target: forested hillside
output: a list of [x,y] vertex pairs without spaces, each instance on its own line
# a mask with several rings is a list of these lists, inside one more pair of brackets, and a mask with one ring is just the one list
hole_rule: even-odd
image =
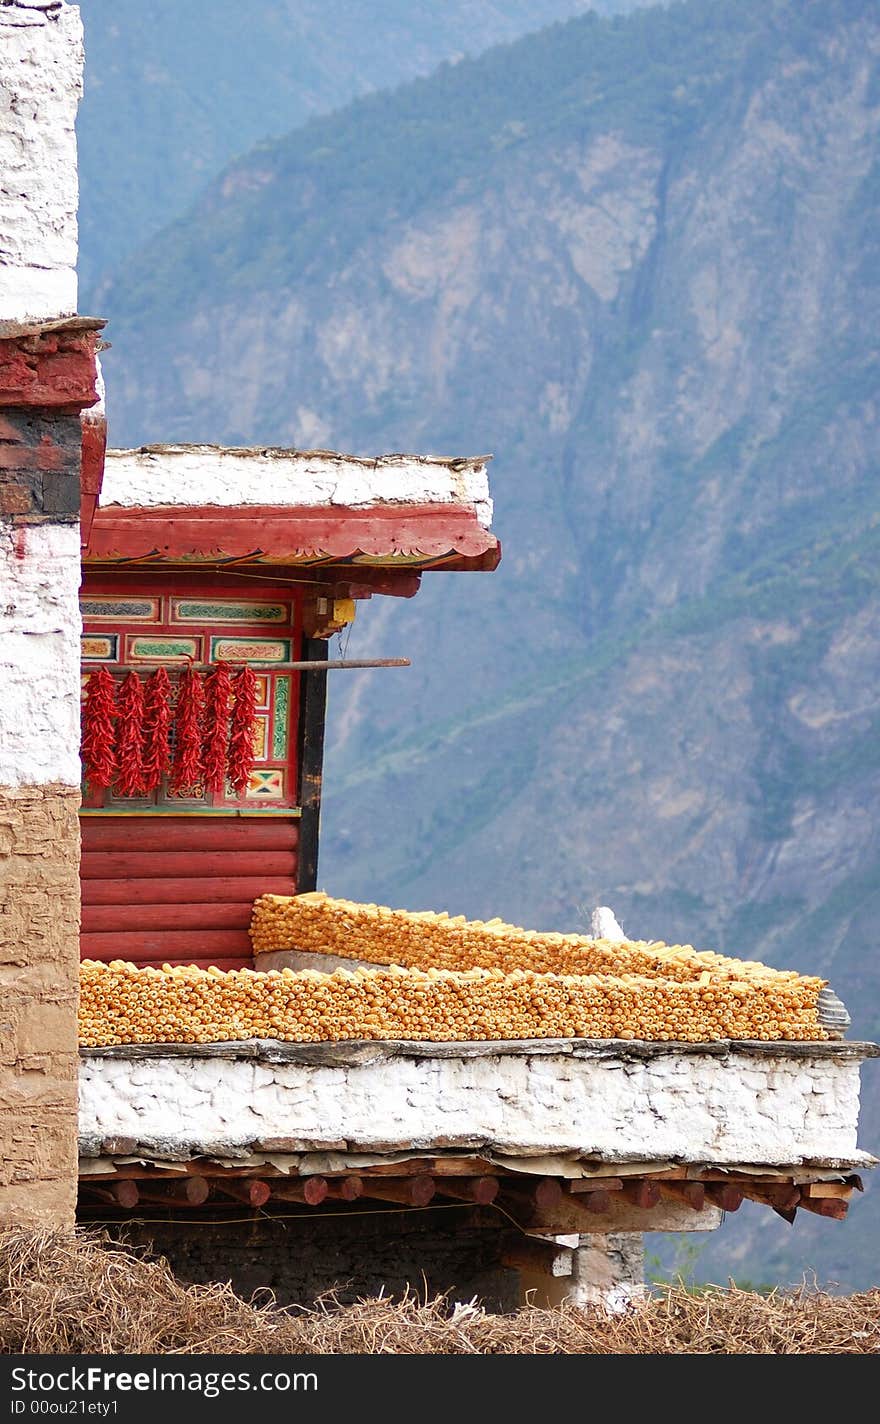
[[[571,930],[606,902],[633,936],[688,942],[827,976],[854,1016],[852,1036],[880,1038],[880,865],[878,360],[880,15],[871,0],[691,0],[609,21],[586,15],[312,122],[234,163],[186,218],[168,228],[123,269],[102,302],[114,348],[105,355],[112,443],[181,439],[495,456],[492,474],[504,560],[495,575],[426,574],[416,600],[363,606],[350,641],[351,655],[409,655],[410,671],[338,675],[332,684],[321,883],[334,893]],[[758,1281],[797,1278],[806,1267],[850,1290],[876,1284],[880,1189],[841,1224],[738,1213],[706,1247],[699,1269]],[[862,1145],[880,1149],[876,1065],[865,1065]]]
[[78,0],[86,32],[85,93],[79,116],[81,202],[80,206],[82,311],[100,299],[101,282],[118,262],[183,211],[229,160],[264,140],[372,90],[390,87],[431,71],[442,61],[456,60],[591,7],[605,14],[631,9],[638,0],[413,0],[196,0]]

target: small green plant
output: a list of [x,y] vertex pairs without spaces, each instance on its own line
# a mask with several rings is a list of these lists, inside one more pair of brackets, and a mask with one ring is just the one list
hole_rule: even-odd
[[705,1249],[706,1243],[697,1244],[677,1234],[674,1238],[665,1237],[662,1244],[672,1247],[670,1253],[660,1251],[647,1253],[645,1259],[645,1284],[649,1287],[663,1288],[677,1285],[694,1294],[701,1293],[706,1287],[704,1283],[698,1283],[695,1278],[696,1266]]
[[[669,1287],[678,1287],[693,1295],[705,1294],[719,1288],[719,1283],[697,1279],[697,1266],[709,1242],[696,1243],[680,1235],[670,1235],[660,1237],[659,1250],[645,1254],[645,1283],[649,1290],[661,1291]],[[738,1279],[727,1277],[726,1287],[732,1290],[765,1296],[771,1296],[779,1287],[769,1282],[759,1282],[746,1277]]]

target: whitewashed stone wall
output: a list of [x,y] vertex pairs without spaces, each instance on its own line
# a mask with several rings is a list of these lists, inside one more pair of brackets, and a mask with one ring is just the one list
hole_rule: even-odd
[[82,87],[83,47],[79,9],[53,0],[5,0],[0,7],[0,320],[45,320],[77,312],[77,212],[78,189],[74,122]]
[[136,450],[108,450],[100,505],[131,507],[167,505],[227,506],[246,505],[310,506],[329,504],[354,509],[379,504],[446,503],[473,506],[483,527],[490,527],[492,512],[486,465],[479,461],[453,461],[412,456],[389,456],[371,460],[313,452],[277,450],[240,450],[206,446],[166,446]]
[[[77,1158],[76,1115],[79,892],[79,590],[80,578],[78,420],[51,402],[35,412],[30,392],[7,384],[8,398],[0,417],[15,479],[6,482],[0,520],[0,996],[0,1224],[72,1227],[76,1200]],[[42,361],[39,325],[77,313],[77,174],[74,123],[82,86],[82,28],[78,9],[55,0],[4,0],[0,7],[0,325],[0,338],[14,348],[23,324],[36,327],[35,361]],[[50,483],[60,475],[68,486],[63,492]],[[32,418],[41,432],[28,444]]]
[[0,521],[0,782],[0,788],[61,783],[78,788],[80,780],[79,746],[80,630],[78,595],[80,580],[79,524],[11,525]]
[[572,1270],[563,1299],[582,1309],[601,1304],[614,1313],[625,1311],[645,1298],[644,1271],[644,1238],[641,1233],[614,1233],[606,1237],[594,1237],[574,1251]]
[[859,1062],[826,1056],[785,1058],[738,1053],[725,1057],[673,1051],[644,1059],[559,1055],[405,1056],[348,1066],[167,1056],[139,1059],[84,1054],[80,1074],[80,1143],[84,1155],[96,1154],[103,1139],[128,1136],[154,1153],[239,1152],[253,1145],[289,1141],[293,1151],[489,1146],[508,1154],[573,1152],[620,1159],[788,1165],[820,1159],[858,1161]]

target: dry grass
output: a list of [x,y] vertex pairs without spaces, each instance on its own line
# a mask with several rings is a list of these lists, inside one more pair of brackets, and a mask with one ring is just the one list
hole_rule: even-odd
[[0,1234],[0,1352],[27,1354],[531,1354],[871,1354],[880,1351],[880,1289],[846,1297],[833,1297],[811,1288],[764,1296],[729,1288],[696,1295],[671,1287],[628,1314],[610,1315],[599,1309],[525,1309],[508,1316],[486,1314],[472,1306],[433,1301],[374,1299],[343,1307],[326,1300],[317,1309],[282,1311],[271,1301],[246,1303],[226,1285],[185,1286],[176,1281],[165,1263],[111,1244],[99,1233],[66,1234],[15,1230]]

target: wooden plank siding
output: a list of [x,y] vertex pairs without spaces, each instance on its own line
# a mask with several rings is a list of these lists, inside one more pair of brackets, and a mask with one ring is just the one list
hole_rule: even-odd
[[265,892],[295,894],[297,874],[298,819],[280,815],[258,818],[201,817],[190,813],[176,817],[102,814],[82,817],[82,913],[81,956],[104,961],[123,959],[139,964],[190,963],[227,969],[253,965],[248,929],[254,898]]

